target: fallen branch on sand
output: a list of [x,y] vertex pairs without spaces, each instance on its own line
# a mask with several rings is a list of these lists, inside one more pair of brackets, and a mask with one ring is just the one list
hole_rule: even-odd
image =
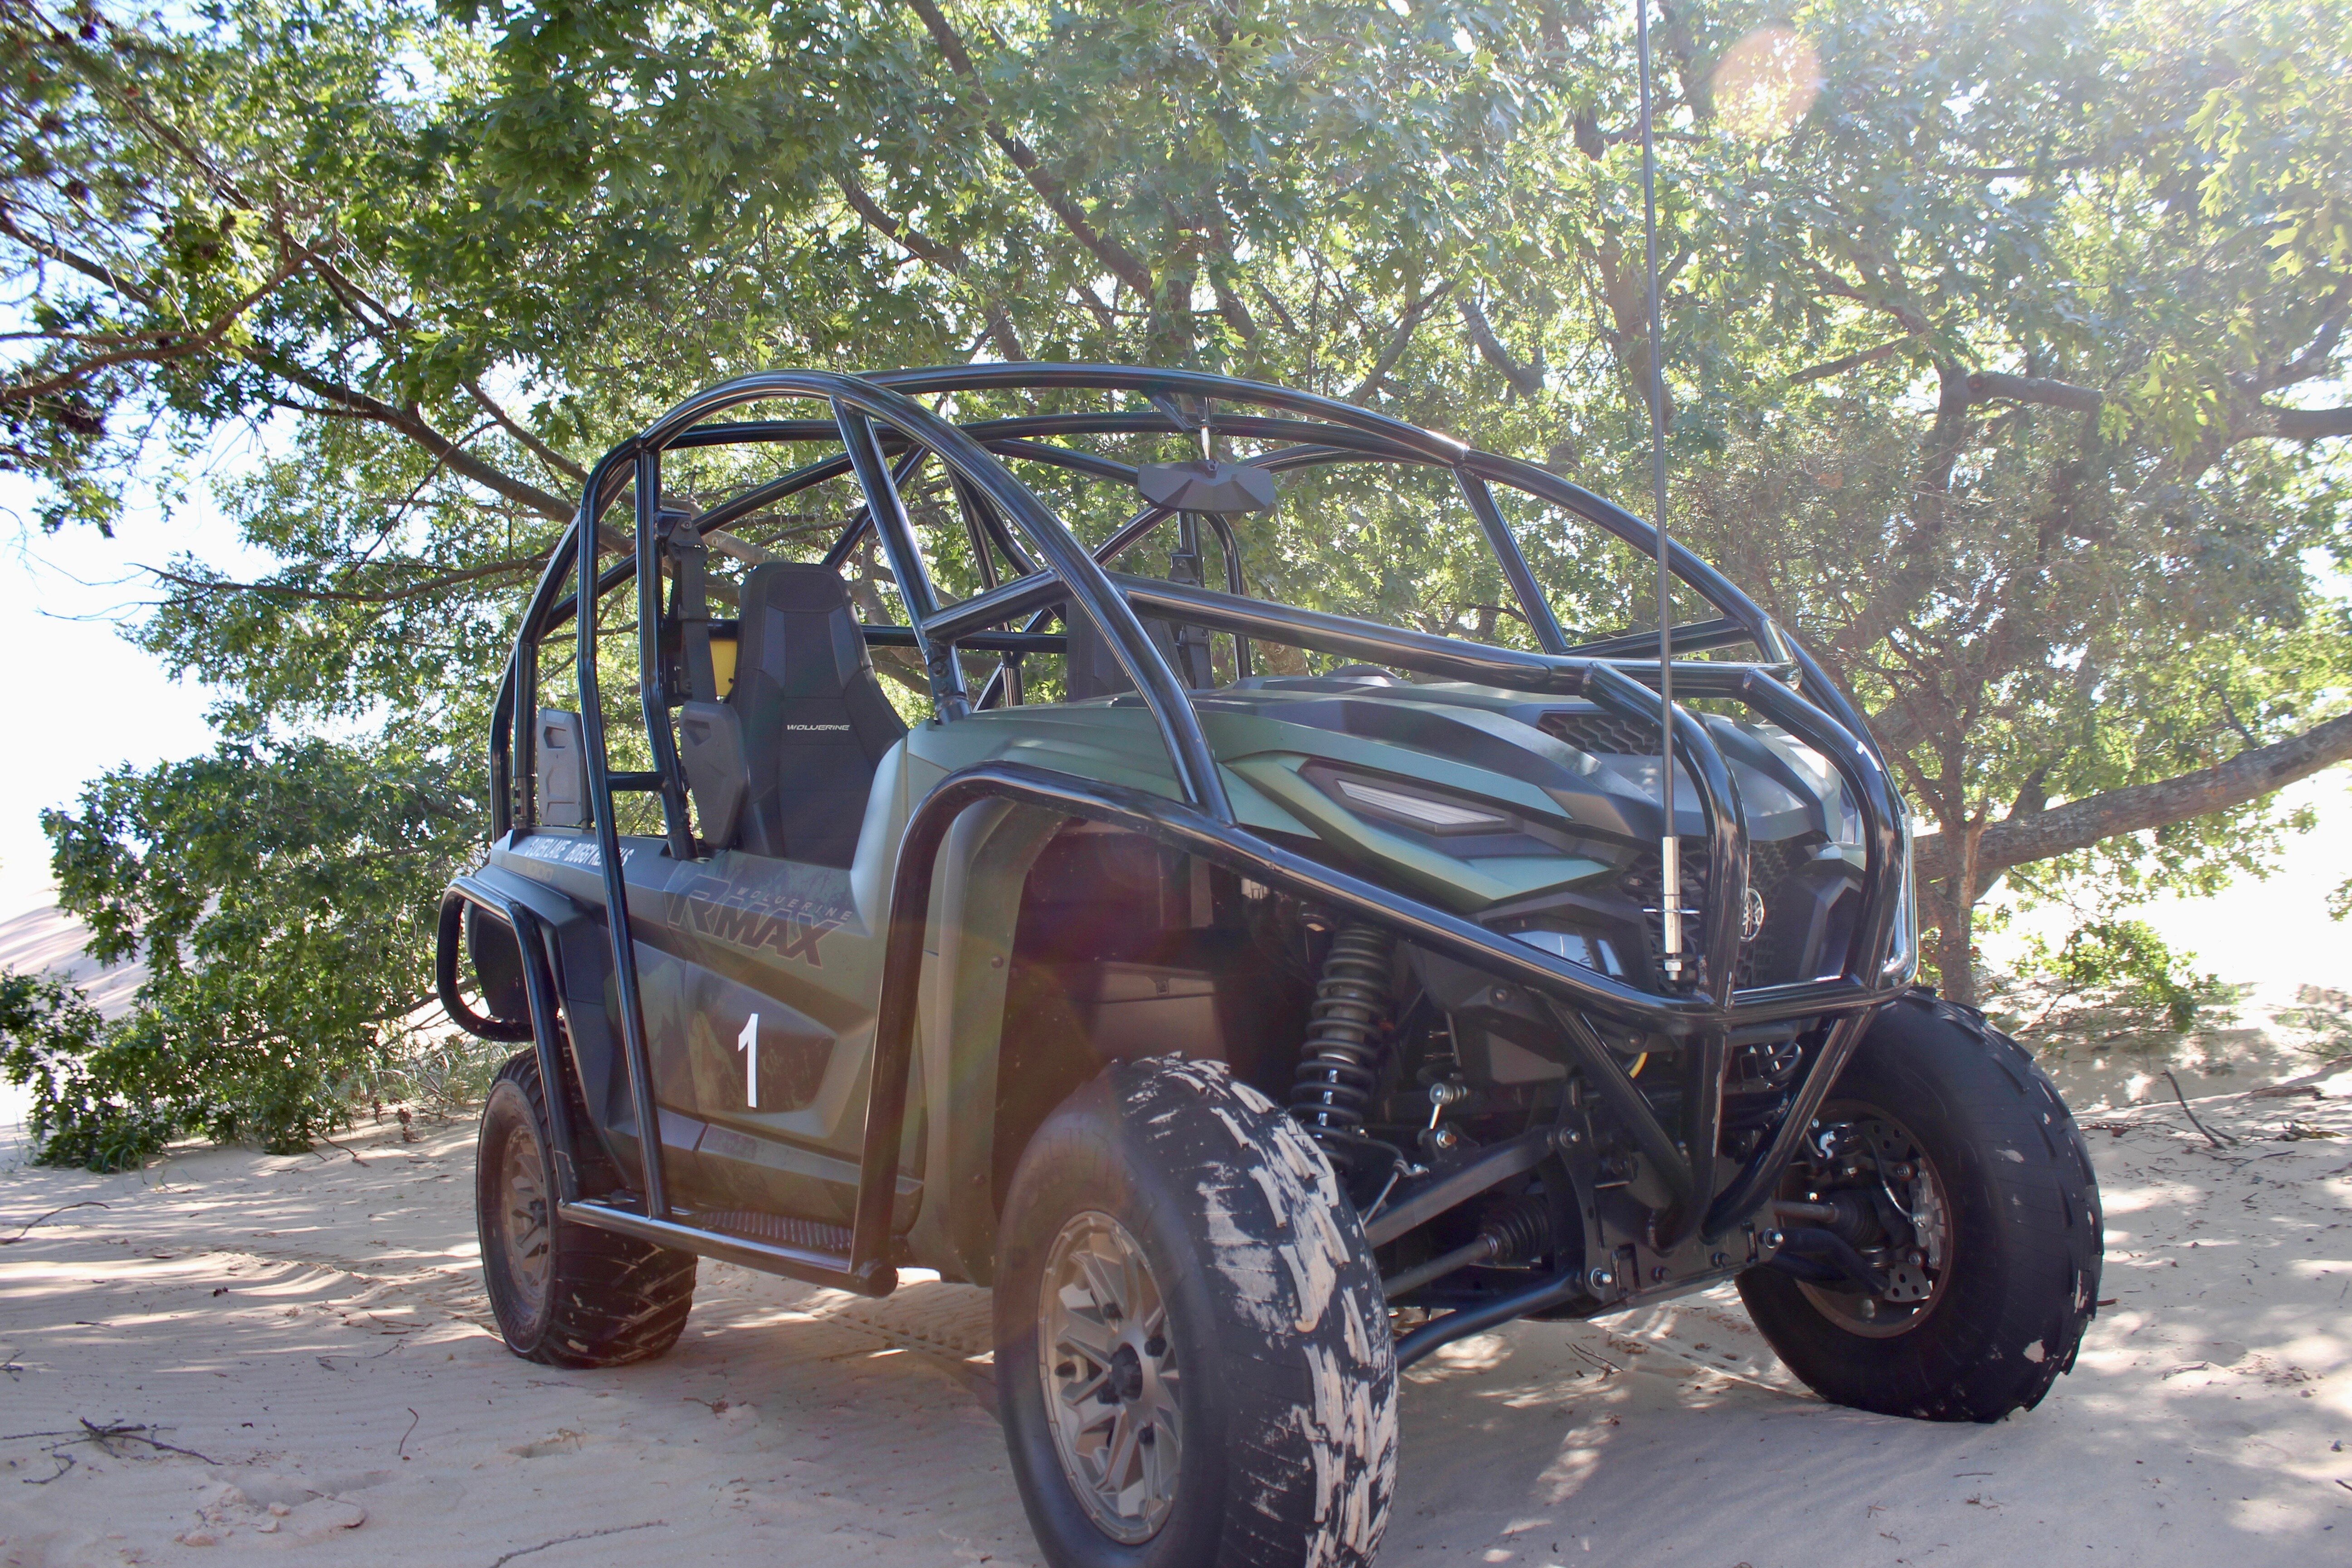
[[19,1228],[15,1236],[0,1238],[0,1245],[10,1245],[21,1240],[30,1230],[60,1214],[75,1209],[92,1206],[109,1209],[109,1205],[93,1199],[60,1206],[38,1216]]
[[2172,1071],[2168,1068],[2161,1074],[2170,1086],[2180,1107],[2197,1130],[2205,1136],[2214,1148],[2221,1149],[2238,1141],[2233,1137],[2226,1139],[2215,1133],[2200,1120],[2189,1107]]
[[[326,1133],[322,1131],[317,1134],[320,1140],[339,1152],[348,1155],[355,1164],[364,1166],[367,1163],[354,1151],[338,1142]],[[320,1159],[325,1160],[329,1157],[321,1154]]]
[[102,1426],[79,1417],[79,1430],[38,1431],[6,1435],[0,1441],[12,1441],[43,1437],[61,1439],[45,1446],[58,1468],[50,1477],[27,1479],[22,1484],[45,1486],[60,1479],[75,1466],[75,1458],[65,1450],[83,1443],[93,1444],[110,1458],[124,1458],[111,1445],[121,1440],[146,1444],[151,1450],[179,1454],[217,1468],[223,1462],[195,1451],[163,1441],[152,1435],[161,1429],[145,1424],[113,1423]]
[[567,1543],[653,1528],[666,1528],[667,1521],[656,1520],[631,1525],[607,1528],[573,1533],[508,1552],[496,1560],[489,1568],[501,1568],[513,1560]]
[[2246,1091],[2246,1098],[2254,1099],[2307,1097],[2324,1100],[2324,1095],[2317,1086],[2320,1081],[2352,1068],[2352,1058],[2337,1058],[2314,1071],[2287,1080]]

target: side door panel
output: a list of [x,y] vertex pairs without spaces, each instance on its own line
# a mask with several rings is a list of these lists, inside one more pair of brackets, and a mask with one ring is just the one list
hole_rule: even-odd
[[[730,852],[705,861],[675,863],[659,839],[623,841],[649,1058],[673,1202],[693,1208],[749,1208],[846,1223],[855,1202],[878,954],[848,896],[848,874]],[[492,850],[491,867],[537,887],[537,898],[564,911],[550,915],[556,981],[574,1062],[594,1123],[625,1169],[635,1167],[636,1127],[621,1041],[595,840],[582,829],[522,833]],[[751,1104],[752,1073],[758,1074],[759,1104]]]
[[845,1224],[852,1211],[863,1121],[863,1044],[873,1026],[866,964],[856,962],[867,944],[844,872],[730,851],[673,869],[652,920],[640,920],[638,947],[658,1098],[702,1124],[694,1147],[672,1158],[671,1178],[682,1200],[705,1207],[779,1212]]

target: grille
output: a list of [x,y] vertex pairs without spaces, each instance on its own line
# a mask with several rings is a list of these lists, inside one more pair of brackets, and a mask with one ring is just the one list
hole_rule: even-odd
[[[1643,848],[1619,878],[1618,888],[1636,907],[1648,911],[1643,917],[1644,938],[1654,973],[1663,956],[1663,914],[1656,912],[1664,904],[1659,896],[1662,884],[1663,862],[1658,848]],[[1684,837],[1680,841],[1680,907],[1693,910],[1705,908],[1706,839],[1703,837]],[[1685,955],[1691,954],[1699,937],[1696,921],[1685,921]]]
[[1538,720],[1538,727],[1547,734],[1588,753],[1624,755],[1654,754],[1658,749],[1659,728],[1654,725],[1601,711],[1571,710],[1547,712]]
[[1779,896],[1793,874],[1811,859],[1814,850],[1827,840],[1820,834],[1808,834],[1783,840],[1750,844],[1749,885],[1766,903],[1766,921],[1757,939],[1743,945],[1735,985],[1741,988],[1801,979],[1795,972],[1804,961],[1801,948],[1809,925],[1800,900]]
[[[1798,979],[1808,923],[1801,900],[1780,896],[1792,876],[1827,839],[1820,834],[1807,834],[1788,839],[1750,845],[1749,886],[1766,903],[1766,921],[1756,939],[1740,945],[1733,985],[1741,989]],[[1640,908],[1652,910],[1660,907],[1661,856],[1655,849],[1644,849],[1619,878],[1619,889]],[[1701,836],[1681,839],[1681,907],[1695,910],[1705,908],[1706,840]],[[1663,955],[1663,916],[1651,912],[1643,918],[1654,973]],[[1686,940],[1695,944],[1703,939],[1695,920],[1685,926]]]

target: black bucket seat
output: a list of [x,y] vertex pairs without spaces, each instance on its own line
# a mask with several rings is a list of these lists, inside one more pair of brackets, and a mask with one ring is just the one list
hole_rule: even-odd
[[907,731],[877,679],[842,577],[823,565],[769,563],[752,569],[743,579],[734,682],[724,702],[688,701],[680,712],[681,751],[705,837],[715,847],[737,847],[755,854],[845,868],[853,862],[877,765]]

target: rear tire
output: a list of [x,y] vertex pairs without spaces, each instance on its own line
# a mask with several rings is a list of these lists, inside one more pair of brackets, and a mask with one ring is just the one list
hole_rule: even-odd
[[649,1359],[667,1352],[679,1337],[690,1309],[698,1266],[695,1255],[562,1220],[555,1212],[557,1188],[550,1150],[543,1088],[535,1052],[523,1051],[509,1058],[497,1078],[486,1105],[478,1146],[478,1226],[486,1281],[495,1320],[509,1350],[530,1361],[562,1367],[613,1366]]
[[1396,1462],[1396,1373],[1384,1300],[1360,1224],[1325,1156],[1286,1114],[1217,1065],[1170,1058],[1108,1067],[1050,1114],[1024,1152],[1007,1195],[994,1291],[999,1408],[1022,1498],[1046,1561],[1060,1568],[1367,1568],[1385,1527]]
[[[1741,1274],[1738,1287],[1757,1325],[1790,1370],[1827,1400],[1874,1412],[1938,1420],[1990,1422],[2037,1405],[2072,1363],[2095,1309],[2103,1253],[2103,1218],[2095,1177],[2082,1137],[2051,1079],[2017,1042],[1988,1026],[1981,1014],[1913,990],[1878,1015],[1816,1120],[1816,1127],[1852,1129],[1859,1178],[1814,1168],[1814,1188],[1825,1198],[1871,1192],[1887,1168],[1888,1211],[1905,1213],[1891,1193],[1905,1193],[1910,1212],[1922,1217],[1919,1258],[1898,1257],[1883,1272],[1890,1286],[1878,1300],[1845,1283],[1807,1283],[1769,1266]],[[1801,1163],[1780,1195],[1804,1200],[1808,1177]]]

